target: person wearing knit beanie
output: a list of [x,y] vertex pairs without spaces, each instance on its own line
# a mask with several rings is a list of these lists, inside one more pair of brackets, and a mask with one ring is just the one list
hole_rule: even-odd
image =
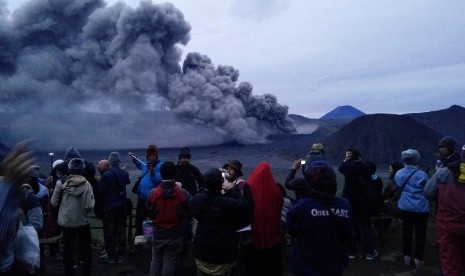
[[449,136],[445,136],[439,141],[438,146],[440,158],[437,161],[436,165],[436,169],[444,167],[446,167],[450,164],[454,163],[460,160],[460,154],[456,152],[455,151],[455,150],[457,143],[455,139],[453,137]]
[[439,250],[439,258],[441,262],[442,275],[463,275],[465,271],[464,263],[465,257],[465,245],[464,241],[465,217],[465,144],[457,161],[450,163],[445,167],[440,168],[433,174],[424,187],[424,192],[427,198],[437,203],[437,210],[435,215],[436,227],[436,233]]
[[111,152],[108,159],[109,164],[113,167],[113,166],[117,166],[119,165],[121,161],[121,157],[119,152]]

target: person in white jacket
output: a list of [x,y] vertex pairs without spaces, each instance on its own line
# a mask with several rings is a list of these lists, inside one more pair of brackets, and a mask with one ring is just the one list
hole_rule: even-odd
[[91,185],[83,175],[85,170],[85,164],[83,159],[75,158],[70,160],[68,166],[69,176],[64,183],[58,181],[52,197],[52,206],[59,207],[58,218],[58,224],[63,227],[63,238],[64,242],[63,255],[64,266],[66,275],[74,275],[73,262],[73,254],[76,244],[79,244],[78,248],[80,260],[83,260],[83,269],[84,275],[90,275],[92,258],[91,241],[92,241],[88,213],[93,209],[95,201]]

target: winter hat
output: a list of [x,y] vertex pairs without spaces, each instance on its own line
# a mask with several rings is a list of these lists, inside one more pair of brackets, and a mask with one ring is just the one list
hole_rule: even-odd
[[209,190],[217,190],[217,191],[222,189],[223,179],[222,171],[220,169],[216,168],[211,168],[203,175],[204,187]]
[[73,174],[82,175],[84,172],[85,167],[85,163],[83,159],[79,158],[74,158],[70,160],[68,164],[68,170],[69,174]]
[[438,146],[440,148],[447,148],[451,153],[455,151],[456,143],[455,139],[449,136],[445,136],[439,141]]
[[407,165],[418,165],[420,158],[420,154],[417,150],[413,149],[409,149],[404,151],[401,153],[401,160]]
[[32,167],[31,165],[30,176],[30,177],[39,178],[40,178],[39,170],[39,166],[35,165],[33,165]]
[[146,154],[147,160],[149,155],[154,155],[158,156],[158,149],[156,145],[151,144],[151,145],[148,146],[146,150]]
[[310,187],[317,195],[326,196],[334,196],[337,190],[337,186],[336,175],[332,167],[327,161],[318,160],[311,163],[307,168],[304,175],[305,179]]
[[172,180],[175,178],[176,174],[176,166],[173,162],[169,161],[164,161],[160,168],[160,174],[162,179],[165,180]]
[[242,176],[243,175],[242,170],[242,163],[240,161],[236,160],[229,160],[223,167],[223,169],[225,169],[229,166],[233,168],[237,172],[238,176]]
[[322,143],[314,143],[311,148],[311,153],[316,154],[324,153],[324,151],[325,151],[323,146]]
[[118,166],[120,164],[121,160],[121,158],[120,153],[115,151],[116,152],[111,152],[109,156],[108,161],[109,162],[111,166]]
[[184,158],[189,159],[191,158],[190,148],[186,147],[184,147],[180,149],[180,154],[179,152],[178,158],[180,159]]
[[58,159],[56,160],[52,163],[52,167],[54,170],[56,166],[64,162],[62,159]]
[[66,151],[64,155],[64,159],[65,161],[69,161],[74,158],[81,158],[81,156],[79,152],[76,148],[72,147],[69,147]]

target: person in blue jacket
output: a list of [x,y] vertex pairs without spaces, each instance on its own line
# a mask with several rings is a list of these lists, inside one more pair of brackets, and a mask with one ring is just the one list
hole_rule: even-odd
[[291,267],[293,275],[343,275],[344,269],[348,267],[349,262],[347,245],[353,239],[352,224],[352,210],[348,199],[335,197],[337,186],[336,176],[331,166],[326,161],[314,161],[305,169],[304,176],[309,186],[309,196],[301,199],[296,202],[287,214],[287,223],[289,232],[295,240],[291,261]]
[[146,163],[137,158],[133,152],[129,152],[129,156],[133,158],[133,162],[136,166],[141,172],[141,179],[137,194],[138,194],[138,198],[136,210],[135,227],[136,225],[135,235],[143,235],[142,224],[144,220],[148,217],[147,211],[145,206],[146,202],[151,190],[162,182],[160,171],[161,166],[163,162],[158,159],[158,149],[156,145],[149,145],[146,150]]
[[[406,165],[395,174],[395,181],[397,188],[403,190],[398,203],[398,208],[402,211],[403,223],[403,245],[404,261],[406,265],[410,265],[414,259],[415,268],[421,268],[424,264],[423,258],[426,239],[427,223],[430,210],[430,204],[424,192],[424,188],[428,181],[428,177],[426,173],[418,168],[418,164],[420,159],[420,153],[414,149],[409,149],[401,152],[401,159]],[[415,241],[413,242],[414,236],[415,232]]]

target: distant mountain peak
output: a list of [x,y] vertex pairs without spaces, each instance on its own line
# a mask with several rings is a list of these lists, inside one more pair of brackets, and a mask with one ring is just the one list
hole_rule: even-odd
[[334,109],[321,117],[319,118],[322,119],[328,119],[351,120],[360,116],[362,116],[366,114],[352,106],[348,105],[342,105],[344,106],[339,106]]

